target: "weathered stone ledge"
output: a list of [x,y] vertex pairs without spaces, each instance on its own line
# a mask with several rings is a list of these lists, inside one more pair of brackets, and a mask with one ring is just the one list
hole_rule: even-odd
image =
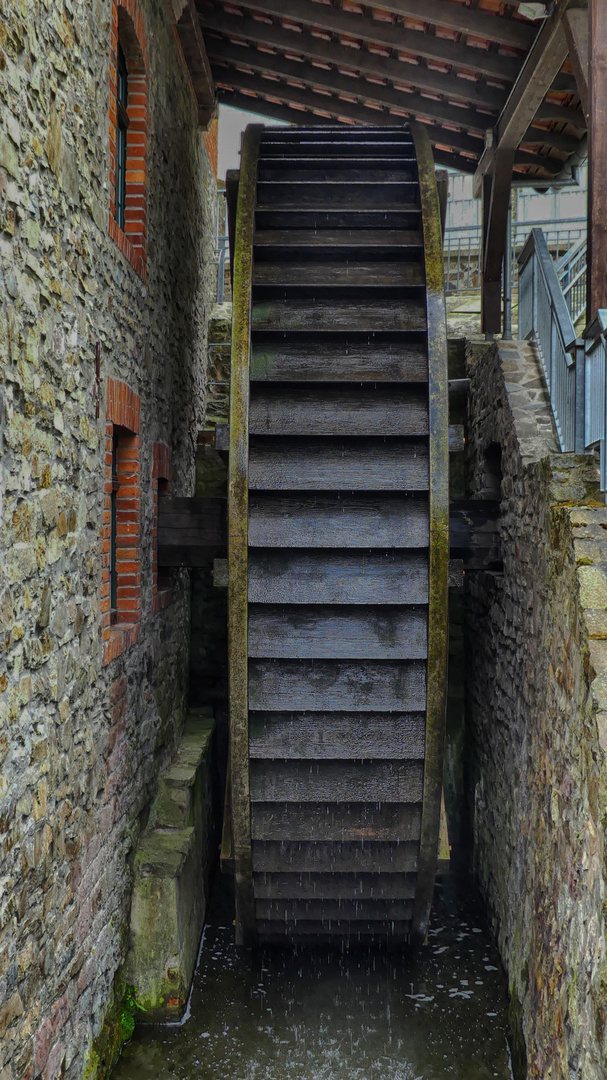
[[214,720],[207,709],[189,711],[181,741],[173,759],[161,774],[148,825],[141,839],[134,861],[134,880],[131,913],[131,947],[127,958],[125,978],[135,987],[138,1001],[146,1013],[140,1018],[150,1022],[179,1017],[185,1007],[195,964],[207,906],[213,857],[212,773]]

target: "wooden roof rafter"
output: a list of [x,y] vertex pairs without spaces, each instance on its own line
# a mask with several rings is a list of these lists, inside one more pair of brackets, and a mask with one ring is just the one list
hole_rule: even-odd
[[497,17],[491,13],[457,4],[445,4],[438,0],[381,0],[381,8],[396,15],[414,17],[436,26],[452,29],[466,37],[472,36],[481,39],[488,39],[499,45],[504,45],[527,52],[532,45],[536,32],[531,24],[521,19]]
[[[305,122],[306,126],[324,126],[338,120],[345,125],[349,124],[353,126],[362,122],[336,109],[328,117],[291,103],[281,103],[275,100],[266,99],[251,92],[232,90],[224,90],[221,99],[224,104],[237,109],[267,116],[268,118],[289,123],[300,123]],[[459,154],[438,150],[434,148],[435,164],[473,174],[476,167],[476,161]],[[391,125],[400,119],[393,114],[382,112],[373,112],[373,123]],[[367,122],[371,122],[370,117]]]
[[[369,100],[388,108],[395,107],[409,117],[420,119],[424,122],[443,124],[449,131],[477,134],[482,140],[492,118],[497,119],[496,114],[482,113],[472,107],[454,106],[443,100],[436,100],[413,91],[398,89],[387,80],[368,80],[364,74],[355,81],[328,66],[320,69],[302,58],[288,59],[279,54],[270,54],[253,47],[240,46],[224,38],[207,36],[207,51],[212,64],[218,61],[259,73],[263,76],[274,76],[285,79],[293,79],[310,87],[338,94],[343,93],[362,103]],[[575,152],[577,139],[553,130],[530,127],[523,141],[529,145],[547,145],[567,153]],[[481,151],[480,143],[476,149]]]
[[[287,85],[282,80],[266,78],[250,74],[229,65],[222,67],[213,65],[212,69],[216,85],[260,94],[262,96],[275,96],[283,101],[301,105],[307,109],[323,109],[333,115],[340,111],[343,116],[347,116],[357,122],[370,124],[378,122],[377,113],[389,111],[389,105],[376,99],[376,108],[359,102],[353,103],[336,94],[316,88],[295,86],[291,83]],[[478,156],[483,140],[475,139],[463,132],[449,132],[451,138],[450,145],[459,151],[470,154],[472,159]],[[431,139],[442,141],[446,137],[442,127],[427,125]],[[399,115],[403,121],[410,117],[402,108],[396,113],[388,112],[392,124]],[[391,104],[398,109],[396,101]]]
[[[393,124],[400,119],[405,120],[410,118],[401,111],[396,112],[382,108],[373,108],[359,103],[353,104],[335,95],[321,94],[314,90],[285,84],[279,80],[261,79],[226,65],[222,68],[213,68],[217,85],[224,88],[228,93],[235,91],[256,100],[258,105],[264,105],[266,100],[284,107],[306,111],[305,120],[308,121],[308,113],[315,113],[331,119],[345,119],[358,124]],[[433,146],[443,147],[444,152],[453,151],[458,157],[458,167],[466,171],[474,171],[477,159],[479,142],[461,133],[449,132],[437,125],[427,125],[428,135]],[[562,168],[564,161],[521,150],[517,154],[516,161],[519,166],[541,168],[553,175]],[[292,110],[291,117],[283,117],[293,122],[296,116]],[[263,112],[263,108],[256,108],[251,111]]]
[[198,123],[205,130],[216,114],[217,103],[215,95],[215,89],[205,48],[203,35],[194,0],[162,0],[167,16],[179,43],[185,66],[190,78],[198,109]]
[[[509,99],[520,84],[520,74],[528,65],[547,21],[533,23],[517,17],[514,3],[489,6],[488,0],[479,0],[469,7],[458,0],[378,0],[378,4],[345,0],[277,0],[189,0],[195,3],[221,101],[243,97],[257,100],[256,111],[263,111],[263,104],[287,111],[281,118],[305,124],[314,115],[346,123],[393,123],[399,119],[418,119],[427,125],[434,146],[453,157],[451,164],[470,172],[470,164],[483,158],[488,133],[496,131]],[[553,79],[539,96],[515,147],[514,170],[545,182],[561,172],[571,154],[578,152],[586,124],[571,71],[563,62],[554,67]],[[557,0],[557,7],[580,3],[584,0]]]
[[[412,56],[454,67],[497,80],[506,84],[514,82],[520,69],[520,58],[466,45],[430,34],[411,29],[405,24],[387,23],[309,0],[288,0],[288,19],[290,24],[316,28],[356,41],[373,42]],[[285,19],[285,4],[279,0],[238,0],[239,7]]]
[[361,49],[354,52],[351,48],[317,36],[308,31],[297,32],[276,24],[261,22],[249,16],[240,16],[223,12],[220,8],[202,3],[198,0],[199,17],[204,31],[216,31],[234,41],[259,44],[287,55],[294,53],[351,70],[354,78],[361,72],[410,84],[418,89],[467,104],[474,104],[491,112],[499,112],[506,99],[506,91],[483,83],[476,79],[465,79],[446,73],[429,70],[425,67]]
[[[362,49],[353,54],[352,50],[327,38],[320,38],[309,31],[296,32],[272,22],[232,13],[232,4],[227,14],[216,6],[199,1],[198,5],[201,23],[205,31],[222,35],[236,43],[256,44],[268,52],[303,55],[313,62],[341,65],[355,77],[362,73],[373,77],[390,79],[398,82],[404,86],[408,83],[419,92],[442,96],[456,106],[474,105],[489,117],[500,111],[506,100],[507,92],[479,79],[471,79],[436,71],[387,55],[375,53]],[[580,122],[580,112],[553,104],[546,104],[546,117],[556,121],[571,122],[576,119]]]
[[319,68],[303,57],[288,59],[282,54],[269,54],[256,48],[239,46],[225,38],[207,36],[207,51],[212,64],[216,60],[248,66],[257,72],[265,72],[286,78],[292,77],[310,85],[315,85],[337,92],[342,91],[359,99],[366,98],[395,105],[412,114],[416,112],[419,117],[454,125],[458,128],[476,132],[483,136],[492,118],[497,119],[497,113],[482,113],[474,108],[461,105],[453,106],[443,100],[437,100],[408,89],[398,90],[386,79],[376,78],[370,82],[366,73],[361,72],[358,81],[330,67]]

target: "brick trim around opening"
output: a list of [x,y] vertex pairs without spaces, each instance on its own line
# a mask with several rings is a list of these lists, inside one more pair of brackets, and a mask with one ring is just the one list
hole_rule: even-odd
[[[102,637],[104,645],[104,660],[106,665],[139,640],[141,614],[141,495],[140,472],[140,397],[123,382],[108,377],[105,434],[105,470],[103,523],[101,533],[101,589]],[[111,557],[112,461],[114,437],[117,437],[116,468],[118,487],[116,494],[116,610],[111,610]]]
[[[148,191],[148,134],[149,126],[148,93],[148,45],[138,0],[112,0],[110,58],[109,131],[110,169],[110,189],[109,234],[141,278],[147,281],[147,213]],[[116,219],[115,184],[116,180],[117,108],[116,103],[118,56],[118,43],[124,51],[128,73],[128,90],[127,111],[129,122],[127,141],[125,219],[123,231]]]
[[153,446],[152,485],[153,505],[152,536],[152,610],[154,615],[173,603],[174,595],[171,574],[164,575],[158,571],[158,510],[159,498],[169,495],[171,484],[171,450],[164,442],[155,442]]

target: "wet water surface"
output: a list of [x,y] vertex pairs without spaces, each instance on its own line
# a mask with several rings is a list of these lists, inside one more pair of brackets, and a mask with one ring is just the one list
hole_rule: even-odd
[[499,959],[481,918],[478,905],[455,895],[453,884],[438,885],[429,944],[413,954],[404,950],[272,949],[251,953],[234,945],[233,903],[223,880],[216,891],[203,941],[186,1023],[174,1027],[140,1026],[113,1073],[113,1080],[371,1080],[478,1080],[511,1078],[507,1040],[507,991]]

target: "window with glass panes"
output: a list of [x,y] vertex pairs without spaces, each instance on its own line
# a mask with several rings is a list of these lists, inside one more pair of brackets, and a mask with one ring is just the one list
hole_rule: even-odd
[[128,101],[128,75],[124,51],[119,43],[118,48],[117,83],[116,157],[115,188],[115,217],[120,228],[124,229],[125,219],[126,189],[127,141],[127,135],[129,120],[127,109]]

